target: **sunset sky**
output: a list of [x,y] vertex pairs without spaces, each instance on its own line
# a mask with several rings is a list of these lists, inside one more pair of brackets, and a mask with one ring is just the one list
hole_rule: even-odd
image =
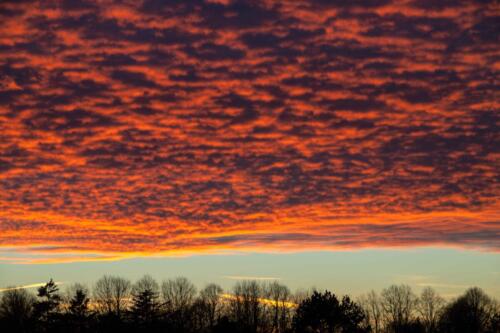
[[293,287],[317,286],[353,293],[363,289],[384,287],[391,283],[408,283],[415,287],[430,285],[451,296],[474,284],[500,297],[500,84],[500,6],[497,1],[477,0],[325,0],[241,1],[237,0],[17,1],[0,3],[0,289],[9,285],[38,283],[50,277],[64,282],[91,282],[106,272],[134,278],[148,272],[159,278],[184,274],[200,284],[211,281],[227,284],[239,276],[279,278]]

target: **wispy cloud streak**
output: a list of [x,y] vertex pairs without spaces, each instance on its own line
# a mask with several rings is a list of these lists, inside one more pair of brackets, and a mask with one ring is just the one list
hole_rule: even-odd
[[279,277],[273,277],[253,276],[244,276],[234,275],[231,275],[227,276],[223,276],[223,278],[233,280],[246,280],[265,281],[272,281],[281,280],[281,278]]
[[[0,288],[0,292],[3,292],[12,290],[27,289],[36,288],[40,287],[45,286],[46,283],[33,283],[35,284],[30,284],[21,286],[17,286],[4,288]],[[54,282],[58,285],[60,285],[64,283],[65,282]]]

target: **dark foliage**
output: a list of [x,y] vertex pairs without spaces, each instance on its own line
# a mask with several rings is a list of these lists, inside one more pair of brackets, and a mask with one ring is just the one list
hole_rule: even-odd
[[[115,277],[105,277],[97,282],[91,295],[82,285],[76,285],[63,296],[59,293],[59,289],[53,279],[39,289],[36,297],[24,289],[9,288],[0,294],[0,333],[55,333],[64,332],[87,333],[135,332],[200,333],[430,333],[500,333],[500,313],[497,303],[478,288],[472,288],[456,299],[439,308],[440,296],[427,289],[427,298],[414,296],[408,286],[392,286],[382,293],[381,308],[387,308],[382,316],[382,325],[372,326],[373,316],[366,306],[365,301],[355,302],[348,296],[340,298],[328,291],[293,297],[286,287],[275,282],[271,284],[261,284],[255,281],[238,282],[230,293],[226,293],[216,284],[208,284],[197,296],[195,287],[185,278],[165,281],[161,286],[150,276],[145,276],[133,285],[126,279]],[[427,306],[433,303],[438,314],[435,325],[428,325],[429,318],[419,314],[418,302]],[[404,309],[407,314],[404,320],[393,320],[397,317],[395,310]],[[394,306],[402,300],[412,300],[404,307]],[[372,295],[369,300],[372,306],[377,297]]]
[[332,333],[340,331],[348,333],[368,332],[368,329],[362,327],[362,323],[365,316],[360,306],[351,301],[349,297],[345,296],[340,303],[336,296],[328,291],[321,293],[315,291],[311,297],[305,300],[299,305],[295,316],[293,325],[296,332],[311,332]]
[[500,332],[499,321],[499,312],[494,306],[493,302],[480,288],[471,288],[464,294],[446,307],[440,322],[441,331],[445,333],[466,333],[470,332],[481,333],[496,333]]

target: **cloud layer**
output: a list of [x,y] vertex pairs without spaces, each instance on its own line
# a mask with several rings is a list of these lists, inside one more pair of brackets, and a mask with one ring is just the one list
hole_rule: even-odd
[[36,254],[43,259],[113,258],[131,255],[203,253],[234,251],[286,251],[372,247],[443,246],[476,247],[496,251],[500,250],[499,187],[499,105],[500,7],[493,1],[392,1],[388,0],[330,1],[146,0],[142,1],[61,1],[55,2],[3,1],[0,10],[0,247]]

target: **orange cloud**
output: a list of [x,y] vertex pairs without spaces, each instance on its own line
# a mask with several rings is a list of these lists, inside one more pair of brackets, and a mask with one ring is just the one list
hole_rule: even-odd
[[124,5],[109,1],[96,3],[85,1],[0,5],[0,246],[0,260],[23,262],[54,262],[84,260],[113,260],[132,256],[216,253],[357,249],[375,247],[442,246],[478,248],[489,251],[500,250],[498,167],[499,130],[497,87],[498,25],[499,5],[460,1],[437,4],[433,1],[266,1],[184,1],[169,5],[153,0]]

